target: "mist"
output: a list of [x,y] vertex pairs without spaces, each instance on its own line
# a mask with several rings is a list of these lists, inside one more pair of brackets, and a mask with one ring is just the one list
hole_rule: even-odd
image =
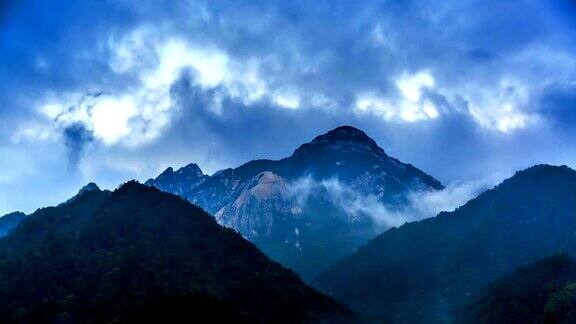
[[298,207],[303,208],[308,198],[313,194],[324,193],[329,201],[343,210],[353,220],[365,216],[372,218],[376,225],[383,229],[400,226],[405,223],[432,217],[443,211],[452,211],[474,198],[486,190],[493,187],[508,176],[504,174],[495,174],[489,177],[475,180],[454,182],[449,184],[442,190],[424,190],[416,186],[405,195],[405,203],[399,203],[395,204],[385,203],[376,195],[362,193],[337,178],[333,178],[322,180],[316,180],[309,176],[303,177],[290,182],[288,189],[288,195]]

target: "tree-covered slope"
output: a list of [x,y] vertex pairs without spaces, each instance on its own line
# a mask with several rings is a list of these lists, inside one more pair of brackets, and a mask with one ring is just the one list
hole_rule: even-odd
[[466,302],[468,297],[485,284],[510,272],[516,267],[559,251],[576,252],[576,171],[565,167],[539,165],[519,172],[495,188],[487,191],[453,212],[444,212],[433,218],[411,223],[386,231],[321,275],[315,282],[316,287],[357,310],[378,315],[392,322],[415,323],[449,322],[454,319],[454,312]]
[[169,322],[178,319],[190,322],[203,320],[245,322],[279,322],[292,323],[343,318],[350,314],[332,300],[308,287],[291,271],[270,260],[233,230],[222,227],[215,222],[214,218],[182,198],[130,181],[113,192],[94,190],[84,191],[67,202],[56,207],[41,209],[30,215],[8,235],[0,240],[0,322],[11,321],[25,323],[59,322],[72,323],[92,323],[152,321]]
[[0,217],[0,237],[4,236],[11,230],[21,222],[26,216],[27,215],[21,212],[13,212]]
[[576,323],[576,260],[566,255],[559,254],[538,261],[529,265],[521,267],[509,275],[495,281],[482,290],[473,298],[472,302],[463,309],[459,323],[489,324],[494,323],[508,324],[517,323],[531,324],[548,323]]

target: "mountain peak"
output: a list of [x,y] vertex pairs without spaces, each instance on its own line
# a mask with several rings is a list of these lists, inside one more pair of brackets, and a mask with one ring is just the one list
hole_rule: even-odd
[[187,165],[183,167],[182,167],[175,171],[173,167],[169,167],[163,171],[160,175],[161,176],[170,176],[175,173],[180,174],[182,173],[193,174],[201,176],[204,174],[198,165],[194,163],[191,163]]
[[199,166],[195,163],[189,163],[189,164],[179,169],[178,171],[182,170],[198,172],[202,173],[202,171]]
[[1,237],[5,236],[8,232],[18,225],[26,216],[27,215],[23,213],[18,211],[17,212],[13,212],[0,217],[0,237]]
[[526,169],[516,172],[516,176],[544,175],[551,174],[574,174],[575,171],[566,165],[561,165],[557,166],[557,165],[542,164],[538,164],[530,167]]
[[118,188],[115,192],[131,191],[138,192],[156,191],[157,190],[155,187],[149,186],[142,184],[136,180],[129,180],[118,187]]
[[163,171],[159,176],[163,176],[172,174],[173,172],[174,174],[174,169],[171,167],[169,167]]
[[524,187],[531,187],[533,183],[537,183],[545,180],[548,183],[554,183],[557,185],[560,183],[567,183],[576,180],[576,171],[565,165],[558,166],[545,164],[538,164],[540,165],[535,165],[523,170],[518,171],[510,178],[505,180],[498,186],[501,187],[512,185]]
[[361,130],[351,126],[345,125],[336,128],[316,137],[312,142],[331,141],[336,141],[343,140],[361,142],[373,142],[375,143],[373,139],[369,137],[366,133]]
[[87,192],[98,191],[100,191],[100,189],[97,184],[93,183],[95,182],[90,182],[81,188],[75,197],[78,197],[82,195]]
[[86,193],[91,192],[97,191],[99,192],[101,191],[99,187],[93,182],[90,182],[81,188],[76,195],[75,195],[66,202],[67,203],[71,202],[85,195]]
[[97,184],[96,184],[93,182],[88,183],[88,184],[81,188],[80,192],[90,191],[99,190],[101,190],[100,189]]
[[385,154],[383,149],[378,146],[376,142],[363,131],[354,127],[345,125],[336,128],[314,138],[311,142],[302,145],[293,153],[296,155],[306,152],[315,148],[334,148],[353,147],[357,149],[367,149],[379,154]]
[[155,179],[150,179],[145,182],[145,185],[157,187],[161,190],[171,192],[180,195],[184,195],[189,191],[195,188],[204,182],[209,177],[204,174],[198,165],[194,163],[191,163],[183,167],[182,167],[175,171],[172,167],[169,167],[164,171]]

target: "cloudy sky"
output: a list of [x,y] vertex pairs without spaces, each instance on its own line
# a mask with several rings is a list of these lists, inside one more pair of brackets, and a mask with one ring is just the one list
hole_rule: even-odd
[[299,1],[145,1],[109,0],[97,1],[16,0],[0,2],[0,202],[0,214],[15,210],[29,211],[62,201],[90,180],[110,189],[131,178],[145,180],[167,167],[196,162],[207,174],[257,158],[280,158],[290,154],[300,144],[338,125],[349,124],[365,130],[391,155],[419,167],[445,183],[475,180],[541,163],[576,165],[576,2],[567,0],[465,1],[339,1],[335,0]]

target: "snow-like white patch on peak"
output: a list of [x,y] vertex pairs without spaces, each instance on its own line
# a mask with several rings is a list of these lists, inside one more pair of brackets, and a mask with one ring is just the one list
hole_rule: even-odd
[[258,179],[258,184],[262,184],[271,183],[284,180],[283,178],[277,175],[271,171],[263,171],[257,175]]
[[265,171],[257,175],[258,182],[254,187],[250,189],[250,195],[258,199],[266,199],[280,195],[282,196],[287,193],[287,183],[285,179],[281,177],[270,171]]
[[282,198],[288,196],[288,185],[286,180],[271,171],[265,171],[260,173],[251,179],[242,193],[234,203],[234,207],[238,208],[244,205],[252,199],[259,201]]

